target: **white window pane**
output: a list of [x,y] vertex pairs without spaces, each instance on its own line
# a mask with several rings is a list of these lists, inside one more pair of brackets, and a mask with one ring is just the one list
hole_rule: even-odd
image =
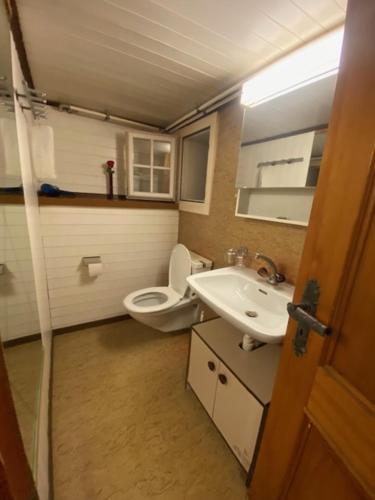
[[134,189],[135,192],[150,192],[151,188],[151,169],[143,167],[134,167],[134,175],[133,179]]
[[147,165],[151,165],[151,141],[147,139],[134,138],[133,146],[134,154],[133,163],[136,164]]
[[162,170],[155,168],[153,170],[153,192],[156,193],[161,193],[165,194],[169,193],[170,189],[170,171],[168,170]]
[[171,143],[166,141],[154,141],[153,154],[153,165],[163,167],[170,167],[170,159],[171,147]]

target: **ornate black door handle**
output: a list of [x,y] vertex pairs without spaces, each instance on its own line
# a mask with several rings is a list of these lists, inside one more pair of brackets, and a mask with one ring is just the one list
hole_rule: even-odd
[[319,321],[315,316],[318,304],[320,293],[320,288],[318,282],[315,280],[309,280],[306,285],[303,295],[301,304],[287,303],[287,310],[290,317],[298,323],[296,333],[293,341],[294,351],[297,356],[301,356],[306,353],[306,347],[309,331],[312,330],[323,336],[330,335],[331,331],[330,327]]

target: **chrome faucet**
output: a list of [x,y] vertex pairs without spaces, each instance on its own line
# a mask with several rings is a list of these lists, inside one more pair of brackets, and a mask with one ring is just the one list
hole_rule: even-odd
[[265,255],[260,253],[255,253],[255,260],[261,260],[265,261],[270,269],[270,272],[264,267],[259,268],[257,272],[261,277],[267,278],[267,282],[273,285],[277,285],[277,284],[285,281],[285,276],[278,272],[276,264],[274,263],[272,259]]

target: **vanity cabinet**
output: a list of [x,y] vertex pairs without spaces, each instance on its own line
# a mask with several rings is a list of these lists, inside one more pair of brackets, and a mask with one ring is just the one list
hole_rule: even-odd
[[189,371],[188,382],[194,390],[207,412],[212,417],[214,406],[220,361],[215,355],[199,337],[193,333],[191,338]]
[[264,345],[251,352],[245,352],[241,348],[242,333],[222,319],[219,318],[194,326],[191,336],[190,352],[187,379],[188,384],[194,392],[244,469],[251,472],[255,464],[257,445],[260,439],[267,408],[271,398],[272,388],[281,349],[279,345]]
[[[244,468],[247,470],[251,464],[251,460],[253,456],[262,419],[263,411],[263,407],[222,362],[219,368],[219,372],[213,416],[213,420],[216,425]],[[223,376],[224,381],[220,381]]]

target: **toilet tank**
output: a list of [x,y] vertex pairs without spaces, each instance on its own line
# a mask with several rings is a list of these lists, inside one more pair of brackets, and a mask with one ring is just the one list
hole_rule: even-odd
[[192,274],[194,274],[212,269],[213,262],[210,260],[201,256],[195,252],[189,251],[191,256],[192,266]]

